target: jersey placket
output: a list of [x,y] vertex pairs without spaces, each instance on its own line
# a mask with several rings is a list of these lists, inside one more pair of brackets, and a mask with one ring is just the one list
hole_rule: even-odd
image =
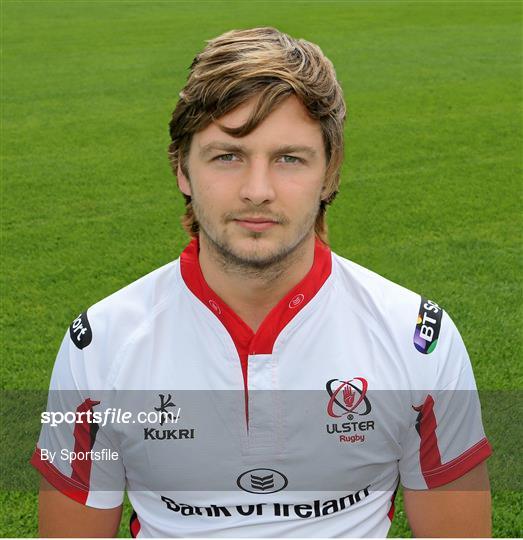
[[328,246],[316,240],[313,266],[308,273],[267,315],[256,333],[209,287],[205,280],[199,264],[198,256],[199,248],[198,239],[194,238],[181,255],[181,274],[186,285],[199,299],[221,322],[230,336],[237,350],[244,381],[247,434],[243,451],[248,454],[276,453],[282,448],[283,430],[280,413],[279,394],[283,389],[279,388],[278,379],[278,358],[273,353],[274,343],[282,331],[289,323],[309,302],[319,290],[331,273],[331,254]]

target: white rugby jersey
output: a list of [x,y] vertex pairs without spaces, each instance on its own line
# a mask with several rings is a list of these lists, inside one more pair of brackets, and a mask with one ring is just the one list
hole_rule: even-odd
[[489,456],[492,450],[485,437],[473,373],[464,344],[450,317],[435,304],[336,254],[317,240],[312,270],[271,311],[255,334],[210,288],[203,278],[198,259],[198,242],[195,238],[178,258],[91,307],[73,322],[63,341],[52,374],[47,412],[85,413],[74,422],[44,423],[31,462],[54,487],[81,503],[101,509],[121,505],[125,489],[134,508],[130,532],[137,537],[241,536],[246,537],[386,537],[393,514],[394,495],[399,481],[408,488],[425,489],[440,486],[463,475]]

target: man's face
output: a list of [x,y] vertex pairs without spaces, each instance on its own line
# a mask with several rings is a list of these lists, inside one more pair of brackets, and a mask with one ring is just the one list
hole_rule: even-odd
[[[178,168],[178,180],[181,191],[191,196],[195,215],[199,223],[203,242],[207,241],[228,261],[244,267],[264,268],[282,260],[312,236],[322,194],[326,169],[326,159],[320,124],[308,116],[305,108],[294,95],[282,102],[254,131],[241,139],[225,134],[215,122],[193,136],[188,159],[189,179]],[[254,98],[220,118],[219,124],[229,127],[242,126],[249,117],[256,100]]]

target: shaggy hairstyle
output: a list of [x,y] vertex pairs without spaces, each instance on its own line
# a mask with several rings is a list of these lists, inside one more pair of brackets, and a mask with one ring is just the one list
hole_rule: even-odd
[[[327,160],[325,183],[327,195],[321,200],[315,224],[315,234],[322,242],[327,242],[326,208],[334,199],[338,191],[344,146],[343,132],[346,109],[341,88],[337,80],[333,65],[317,45],[302,39],[296,39],[271,27],[264,27],[245,30],[233,30],[210,40],[204,50],[193,59],[186,85],[181,92],[169,125],[171,140],[168,153],[173,172],[177,176],[178,164],[186,177],[190,178],[187,163],[192,136],[256,95],[257,103],[250,118],[241,126],[234,128],[219,127],[226,133],[234,137],[243,137],[253,131],[284,99],[293,94],[303,103],[311,118],[320,121]],[[185,230],[192,236],[198,235],[199,225],[194,214],[190,196],[184,195],[186,207],[182,222]]]

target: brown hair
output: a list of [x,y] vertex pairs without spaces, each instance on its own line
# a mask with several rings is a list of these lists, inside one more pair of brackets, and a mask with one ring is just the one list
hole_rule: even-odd
[[[327,196],[321,201],[315,225],[316,236],[327,243],[327,229],[325,219],[326,208],[334,199],[338,191],[344,144],[343,132],[346,109],[341,88],[337,80],[333,66],[318,46],[303,39],[296,39],[273,28],[264,27],[245,30],[233,30],[209,41],[204,50],[193,59],[186,85],[181,92],[169,125],[171,140],[169,147],[169,157],[175,176],[179,166],[188,179],[187,159],[193,134],[204,129],[210,124],[252,97],[257,95],[257,103],[251,116],[242,127],[230,128],[220,126],[223,131],[235,137],[243,137],[255,129],[272,111],[285,98],[293,94],[303,103],[311,118],[320,121],[327,159],[327,166],[325,182]],[[197,236],[199,229],[192,207],[190,196],[185,195],[186,210],[182,222],[185,229],[191,236]]]

